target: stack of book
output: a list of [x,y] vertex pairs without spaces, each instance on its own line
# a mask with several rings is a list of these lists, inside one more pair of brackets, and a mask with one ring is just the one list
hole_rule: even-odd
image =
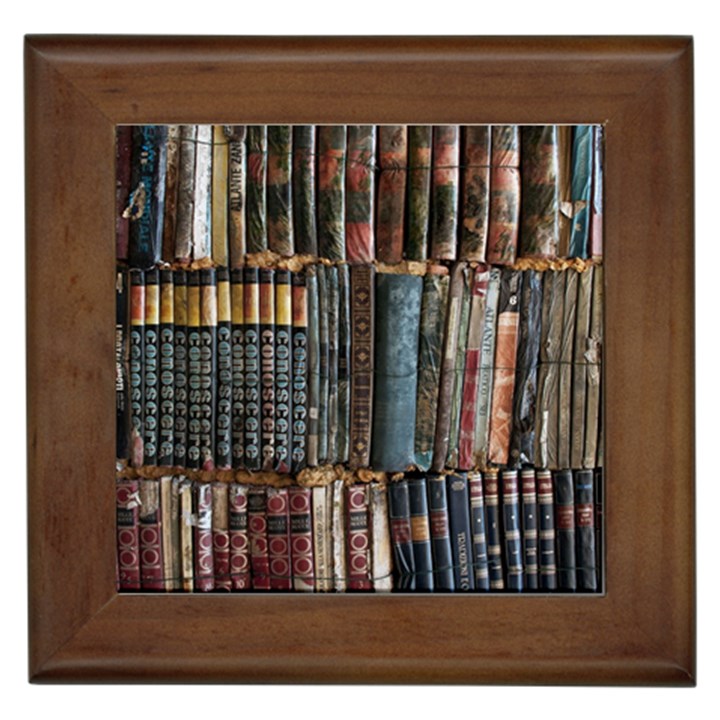
[[[602,425],[601,360],[603,317],[602,217],[602,132],[596,126],[127,126],[118,128],[116,333],[119,587],[124,590],[476,590],[595,591],[601,588]],[[232,565],[233,522],[246,554]],[[233,499],[257,510],[255,536],[245,510],[233,510]]]

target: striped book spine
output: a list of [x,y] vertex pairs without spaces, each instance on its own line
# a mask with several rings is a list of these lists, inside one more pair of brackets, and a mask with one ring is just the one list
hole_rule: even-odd
[[200,411],[200,463],[203,470],[215,470],[215,459],[217,379],[217,324],[218,320],[217,287],[217,279],[215,269],[205,268],[200,271]]
[[584,591],[597,591],[597,585],[595,536],[594,481],[594,470],[575,470],[574,475],[574,480],[576,551],[577,569],[577,589]]
[[470,506],[467,477],[465,472],[447,476],[448,515],[450,520],[451,540],[453,558],[455,589],[462,591],[475,590],[475,579],[473,569],[473,556],[470,517]]
[[140,508],[139,513],[139,533],[141,584],[142,589],[148,591],[165,591],[165,584],[163,574],[162,533],[159,481],[155,479],[140,479],[139,484]]
[[143,352],[143,406],[144,464],[152,466],[157,464],[158,451],[159,391],[159,316],[160,312],[159,273],[157,269],[150,269],[145,274],[146,291],[145,306],[145,315]]
[[212,168],[211,191],[212,205],[211,236],[212,258],[215,264],[226,268],[229,264],[228,225],[228,210],[229,160],[229,145],[222,125],[212,125]]
[[227,267],[219,267],[217,271],[217,322],[216,341],[217,375],[216,383],[217,391],[215,427],[215,462],[218,469],[225,470],[232,468],[232,406],[233,384],[232,329],[232,310],[230,274]]
[[430,525],[434,582],[435,591],[453,591],[455,587],[455,582],[450,534],[450,522],[448,512],[446,481],[443,475],[427,475],[428,493],[428,506]]
[[520,591],[524,590],[523,581],[523,564],[521,530],[521,519],[519,503],[518,472],[514,470],[504,469],[502,473],[503,526],[507,579],[507,590]]
[[187,374],[188,392],[188,424],[186,456],[186,467],[196,470],[201,468],[200,455],[201,394],[201,351],[200,328],[200,280],[198,271],[187,272],[187,342],[188,370]]
[[139,524],[139,510],[140,506],[139,487],[139,481],[135,479],[123,478],[117,478],[116,485],[116,523],[117,543],[118,583],[118,590],[141,590],[141,583]]
[[492,264],[509,265],[515,262],[517,251],[520,211],[520,144],[518,127],[514,125],[500,125],[492,127],[491,176],[490,213],[486,258],[487,262]]
[[248,516],[248,486],[237,483],[230,483],[228,490],[228,520],[230,555],[230,575],[233,590],[248,590],[253,586],[250,572],[250,546]]
[[402,260],[407,172],[407,125],[384,125],[379,127],[378,134],[379,171],[377,195],[376,254],[378,260],[387,263],[397,263]]
[[232,587],[230,563],[229,501],[228,484],[221,482],[214,482],[211,487],[212,497],[212,531],[215,590],[231,591]]
[[173,364],[174,380],[174,414],[173,437],[173,465],[178,466],[184,466],[186,461],[188,409],[188,372],[187,327],[188,320],[187,307],[187,279],[185,271],[176,269],[173,273],[173,286],[174,332],[173,336],[174,348],[174,360]]
[[292,343],[291,366],[292,399],[291,404],[292,411],[291,422],[291,464],[293,473],[297,473],[306,467],[308,458],[308,402],[309,398],[308,375],[308,305],[306,281],[304,272],[292,273]]
[[393,551],[396,589],[402,591],[414,590],[416,586],[416,580],[410,514],[409,493],[407,480],[403,479],[389,483],[388,490],[390,527]]
[[342,261],[346,259],[345,216],[345,174],[347,138],[345,125],[329,126],[323,125],[317,127],[318,172],[317,187],[317,218],[318,252],[320,257],[335,261]]
[[174,459],[174,422],[175,418],[174,397],[175,374],[174,367],[174,294],[173,271],[168,269],[162,269],[160,273],[159,375],[159,440],[157,464],[163,466],[172,466]]
[[453,260],[457,259],[457,250],[459,223],[460,165],[460,128],[456,125],[434,126],[433,135],[433,155],[431,213],[431,254],[433,259]]
[[577,572],[575,538],[575,513],[573,476],[571,470],[561,470],[554,473],[555,508],[557,536],[558,570],[558,587],[562,590],[575,591],[577,587]]
[[229,263],[232,269],[243,267],[247,248],[246,226],[247,160],[246,146],[247,128],[243,125],[224,126],[225,139],[228,144],[228,229]]
[[425,261],[428,255],[430,224],[430,200],[432,169],[432,125],[408,126],[408,169],[407,206],[407,231],[405,253],[407,259],[415,261]]
[[461,260],[481,262],[485,261],[488,230],[488,216],[490,193],[490,168],[491,130],[490,126],[467,126],[462,128],[463,141],[462,154],[462,219],[459,256]]
[[501,524],[499,502],[498,469],[490,468],[483,473],[483,490],[486,513],[486,527],[488,564],[491,590],[505,590],[503,567],[501,539]]
[[375,242],[373,222],[374,218],[375,182],[376,128],[371,125],[359,126],[351,126],[347,128],[346,210],[346,250],[348,263],[371,263],[375,257]]
[[291,256],[294,252],[293,216],[291,171],[292,167],[292,130],[290,125],[272,125],[267,128],[268,151],[267,156],[267,221],[268,249],[282,256]]
[[475,589],[483,591],[490,590],[490,580],[488,564],[487,537],[485,527],[485,508],[482,477],[480,472],[468,472],[468,482],[470,501],[470,517],[473,546]]
[[195,178],[193,212],[192,249],[193,259],[197,261],[211,256],[212,244],[212,156],[213,130],[211,125],[197,125],[197,142],[195,154]]
[[318,255],[316,217],[316,130],[314,125],[295,125],[293,129],[293,157],[292,180],[293,204],[293,219],[295,234],[295,251],[300,254],[308,254],[314,256]]
[[247,252],[252,253],[262,252],[267,249],[266,198],[267,193],[266,172],[267,139],[267,126],[247,126],[247,167],[246,190],[246,234]]
[[308,385],[307,440],[307,465],[313,467],[318,465],[319,436],[320,373],[320,362],[319,307],[318,280],[316,268],[308,265],[305,272],[307,299],[307,331],[308,347],[307,351],[308,365]]
[[192,592],[195,586],[194,579],[194,565],[195,525],[193,483],[187,478],[183,476],[178,476],[179,518],[179,532],[181,575],[181,589],[185,592]]
[[419,591],[433,591],[434,585],[430,525],[428,505],[427,484],[425,477],[419,477],[408,480],[408,490],[413,553],[416,576],[415,589]]
[[283,591],[292,589],[292,573],[290,535],[290,509],[288,488],[284,487],[280,488],[269,486],[266,491],[267,497],[267,534],[270,580],[270,589]]
[[269,565],[267,521],[266,505],[267,501],[265,486],[250,486],[248,493],[248,522],[251,557],[252,579],[252,586],[254,590],[270,590],[270,570]]
[[178,188],[174,254],[176,260],[182,263],[189,263],[192,257],[193,225],[195,194],[195,168],[197,140],[197,125],[182,125],[180,129],[180,153],[178,173]]
[[259,272],[257,267],[245,267],[244,272],[244,421],[244,466],[249,470],[254,471],[261,470],[261,455],[260,428],[261,424],[260,353],[260,311],[259,288]]
[[387,484],[374,482],[369,485],[370,520],[372,524],[371,535],[371,554],[372,584],[375,592],[388,592],[393,589],[392,580],[392,547],[389,520],[389,513]]
[[293,589],[302,592],[312,592],[315,587],[313,544],[312,499],[312,488],[293,486],[289,488],[290,529]]
[[538,506],[535,470],[531,468],[523,468],[520,473],[521,485],[522,520],[522,536],[524,576],[524,585],[527,590],[537,590],[539,586],[538,577]]
[[213,547],[212,515],[212,486],[208,483],[195,483],[194,488],[194,511],[196,524],[194,530],[195,569],[194,571],[195,591],[208,592],[215,589],[215,573]]
[[116,409],[116,459],[128,459],[130,450],[130,408],[129,375],[129,329],[128,325],[129,303],[128,272],[119,267],[116,274],[116,324],[115,331]]
[[347,569],[347,591],[365,591],[373,589],[371,578],[372,574],[370,543],[370,533],[368,489],[366,484],[357,484],[346,487]]
[[539,582],[541,590],[556,590],[558,586],[557,582],[556,539],[554,516],[554,497],[552,475],[550,471],[545,469],[536,470],[539,528]]
[[275,357],[274,378],[275,384],[274,469],[281,473],[289,473],[291,469],[292,425],[292,301],[291,274],[288,270],[277,269],[275,281]]
[[245,373],[246,369],[245,342],[245,296],[243,270],[239,268],[234,268],[231,272],[231,347],[232,369],[231,423],[232,431],[232,469],[239,469],[245,467]]
[[261,268],[259,272],[260,383],[261,403],[260,413],[261,421],[261,466],[264,471],[271,471],[274,465],[275,413],[275,282],[275,270],[267,268]]

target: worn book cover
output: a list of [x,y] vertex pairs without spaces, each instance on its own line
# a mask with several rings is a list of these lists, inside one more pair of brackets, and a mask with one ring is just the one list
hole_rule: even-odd
[[603,255],[603,218],[604,150],[604,129],[602,125],[595,125],[593,129],[593,162],[590,231],[590,257],[595,260],[600,260]]
[[290,517],[289,492],[287,487],[280,488],[268,486],[266,490],[267,498],[267,530],[270,582],[270,589],[275,590],[291,590],[293,585],[292,576],[290,534]]
[[393,550],[395,582],[396,589],[400,591],[414,590],[416,583],[415,566],[413,549],[408,484],[406,479],[389,482],[388,489],[390,526]]
[[387,483],[372,482],[369,486],[369,498],[371,526],[371,552],[372,584],[375,592],[388,592],[393,589],[392,576],[392,547],[390,531]]
[[403,257],[403,242],[405,222],[405,205],[406,199],[408,138],[407,125],[381,125],[378,130],[379,160],[379,172],[377,194],[376,255],[379,261],[387,263],[399,263]]
[[231,268],[239,268],[244,265],[247,248],[246,229],[247,159],[246,141],[247,129],[245,125],[225,125],[224,129],[225,139],[228,144],[228,231],[229,263]]
[[558,586],[560,590],[572,591],[576,590],[577,584],[575,534],[575,506],[573,472],[567,468],[553,473],[557,543]]
[[203,470],[215,470],[216,411],[217,391],[217,325],[218,321],[217,278],[215,268],[203,268],[200,272],[200,301],[201,307],[200,322],[200,463]]
[[173,308],[174,314],[173,341],[174,345],[173,356],[174,389],[173,466],[185,466],[187,455],[188,421],[188,357],[187,336],[188,314],[187,291],[187,278],[185,270],[174,270],[173,275]]
[[486,530],[489,577],[491,590],[505,590],[505,583],[502,550],[502,536],[500,506],[498,469],[488,468],[483,474],[483,491],[486,513]]
[[229,500],[228,484],[223,482],[213,482],[212,487],[212,524],[213,554],[215,585],[216,590],[228,591],[232,590],[232,582],[230,564]]
[[194,565],[195,523],[193,491],[193,483],[184,476],[177,476],[177,491],[178,495],[180,524],[179,533],[181,572],[181,587],[184,592],[192,592],[195,586],[194,579],[195,569]]
[[446,484],[445,475],[427,475],[428,501],[434,580],[435,591],[453,591],[455,587],[455,578],[454,574]]
[[275,453],[274,468],[279,473],[289,473],[292,465],[291,451],[293,434],[292,433],[292,325],[293,319],[291,273],[287,270],[277,269],[275,280],[275,306],[276,310],[275,323],[275,426],[274,449]]
[[558,218],[558,257],[564,258],[569,256],[570,240],[572,229],[572,213],[573,213],[571,188],[572,180],[572,125],[557,125],[558,154],[558,205],[559,209]]
[[189,263],[192,258],[193,230],[193,225],[195,194],[195,173],[197,138],[197,125],[182,125],[180,129],[180,152],[178,174],[178,188],[174,254],[176,260],[182,263]]
[[510,265],[515,262],[517,252],[520,212],[521,181],[520,176],[520,147],[519,128],[514,125],[497,125],[492,127],[491,174],[491,184],[488,239],[486,254],[486,261],[491,264]]
[[473,568],[476,590],[485,591],[490,590],[490,580],[488,563],[487,540],[485,525],[485,506],[482,477],[480,472],[473,471],[468,473],[468,484],[470,500],[470,518],[473,547]]
[[503,469],[502,474],[503,531],[505,564],[507,579],[506,586],[509,591],[520,591],[524,590],[523,579],[523,561],[521,537],[521,521],[519,501],[518,472],[514,469]]
[[229,225],[228,221],[229,151],[229,145],[222,125],[212,125],[212,188],[211,193],[212,203],[211,236],[212,258],[215,265],[228,267],[229,263],[229,250],[228,237]]
[[213,127],[209,125],[197,125],[197,132],[195,158],[195,176],[193,209],[192,254],[194,261],[212,257],[212,167]]
[[266,507],[267,500],[266,495],[266,488],[262,486],[251,486],[248,491],[248,522],[251,558],[252,586],[254,590],[270,590],[270,573],[268,547],[268,533]]
[[130,338],[129,317],[130,303],[129,299],[128,272],[118,267],[116,274],[115,293],[116,299],[115,352],[115,384],[116,406],[116,459],[129,459],[130,447],[130,399],[129,376],[129,346]]
[[346,517],[347,539],[346,547],[347,555],[347,591],[364,591],[373,590],[372,579],[370,536],[371,527],[369,513],[368,486],[363,483],[346,486]]
[[455,260],[457,256],[460,192],[460,127],[456,125],[442,125],[433,127],[432,189],[431,194],[431,257],[437,260]]
[[293,213],[292,200],[292,130],[290,125],[270,125],[267,129],[268,148],[267,159],[267,217],[268,249],[282,256],[291,256],[294,252]]
[[590,324],[593,277],[593,267],[589,266],[578,278],[578,285],[572,373],[571,434],[570,459],[570,467],[580,469],[583,465],[585,442],[588,378],[588,352],[590,348]]
[[319,125],[317,129],[318,174],[317,183],[317,218],[318,252],[320,257],[335,261],[342,261],[346,259],[345,215],[346,209],[345,179],[347,142],[346,125]]
[[267,249],[267,161],[268,144],[267,139],[267,126],[261,125],[252,125],[247,127],[247,167],[246,190],[246,244],[248,253],[258,253]]
[[301,254],[309,254],[314,256],[318,254],[316,216],[316,129],[314,125],[294,125],[293,129],[292,148],[293,157],[292,176],[292,193],[293,221],[295,240],[295,252]]
[[260,380],[260,426],[261,468],[265,471],[270,471],[274,469],[275,411],[276,402],[275,388],[275,270],[268,268],[259,268],[259,326],[260,334],[259,338]]
[[139,524],[139,511],[140,507],[139,484],[138,479],[122,478],[116,478],[116,530],[117,540],[118,590],[141,590],[141,583]]
[[175,344],[174,339],[174,293],[173,270],[163,268],[160,272],[159,354],[159,403],[159,412],[158,423],[159,431],[157,464],[161,466],[172,466],[174,461],[174,425],[175,417],[174,386],[175,382],[174,359]]
[[593,270],[590,328],[585,358],[587,370],[585,437],[582,468],[595,468],[598,464],[597,459],[600,451],[599,438],[601,399],[602,371],[601,365],[603,337],[603,266],[597,264]]
[[573,210],[573,219],[569,253],[571,257],[587,258],[589,254],[589,239],[591,215],[592,168],[593,152],[593,126],[587,125],[575,125],[573,129],[572,152],[572,174],[571,195]]
[[459,256],[461,260],[485,262],[488,231],[490,191],[491,126],[473,126],[462,127],[463,142],[462,149],[462,219]]
[[230,275],[228,267],[219,267],[216,274],[217,280],[217,329],[216,348],[217,378],[216,385],[217,391],[215,425],[215,461],[218,469],[224,470],[232,468],[232,405],[233,383],[232,332],[232,305]]
[[297,473],[306,467],[308,460],[308,413],[309,409],[308,344],[308,304],[305,272],[296,272],[291,275],[292,289],[291,386],[291,467],[293,472]]
[[215,572],[213,546],[212,517],[212,486],[208,483],[195,483],[194,488],[194,518],[195,522],[194,533],[195,567],[194,571],[195,591],[208,592],[215,589]]
[[230,548],[230,571],[232,590],[249,590],[252,586],[250,567],[250,546],[248,516],[248,486],[237,483],[230,483],[228,490],[228,524]]
[[408,168],[407,201],[407,232],[405,240],[405,258],[415,261],[423,261],[428,258],[430,223],[430,200],[432,173],[432,125],[408,126]]
[[152,466],[157,464],[159,435],[158,431],[159,413],[159,318],[160,308],[159,271],[154,268],[145,272],[145,313],[143,355],[143,430],[144,464]]
[[374,226],[375,204],[375,158],[377,150],[376,127],[372,125],[350,125],[347,129],[346,210],[346,251],[348,263],[367,263],[375,260],[375,239]]
[[307,464],[312,467],[318,466],[319,433],[320,377],[320,364],[321,360],[319,322],[319,299],[317,269],[313,266],[308,266],[305,271],[307,297],[308,327],[307,333],[308,345],[307,355],[308,359],[308,389],[307,438]]
[[315,579],[313,545],[312,498],[313,489],[304,487],[292,486],[288,490],[289,496],[290,530],[292,577],[292,586],[295,591],[312,592],[315,587]]
[[328,346],[328,388],[327,411],[327,448],[326,463],[331,464],[337,463],[338,423],[338,381],[339,339],[339,292],[338,267],[330,266],[325,269],[327,292]]
[[574,344],[579,278],[579,274],[573,270],[564,271],[564,295],[562,321],[562,328],[559,353],[558,410],[558,445],[557,468],[571,468],[571,458],[570,454],[571,446],[573,391],[572,379],[573,371]]
[[466,472],[447,476],[448,511],[450,523],[455,589],[461,591],[475,590],[475,577],[473,567],[474,563],[469,509],[470,505],[467,478]]
[[520,471],[522,516],[522,560],[524,568],[524,585],[527,590],[537,590],[539,586],[538,577],[538,511],[537,490],[535,472],[534,468],[524,468]]
[[432,591],[434,587],[434,581],[429,512],[428,505],[427,482],[424,476],[409,478],[408,483],[409,504],[413,553],[416,577],[415,589],[419,591]]
[[181,570],[180,563],[179,522],[180,524],[178,494],[173,492],[173,477],[169,475],[160,477],[160,504],[162,517],[161,522],[163,566],[163,576],[166,591],[175,591],[180,589]]
[[139,480],[139,536],[141,579],[141,586],[144,591],[165,591],[162,534],[162,524],[159,481],[155,479],[143,479]]
[[345,486],[343,480],[339,479],[333,482],[331,499],[332,535],[332,549],[330,560],[333,572],[334,588],[336,592],[343,592],[347,589],[348,579],[348,568],[346,550],[347,542]]
[[330,327],[329,318],[331,310],[327,268],[319,263],[316,267],[318,294],[318,324],[319,346],[319,385],[318,408],[317,441],[317,462],[321,465],[327,462],[328,456],[328,426],[329,404],[330,374],[330,359],[329,355],[330,347]]

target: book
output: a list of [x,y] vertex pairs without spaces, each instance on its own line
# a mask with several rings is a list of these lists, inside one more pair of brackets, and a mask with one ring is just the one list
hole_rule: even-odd
[[350,277],[348,265],[339,265],[337,269],[338,275],[338,334],[337,367],[338,378],[337,383],[337,430],[335,448],[335,461],[341,463],[347,463],[349,459],[350,433],[351,374],[352,361],[351,356],[351,316]]
[[229,244],[228,240],[229,232],[229,219],[228,215],[229,195],[229,145],[223,125],[212,125],[211,204],[211,251],[213,262],[219,266],[226,267],[230,265]]
[[603,295],[604,291],[603,282],[603,265],[596,265],[593,269],[590,326],[585,360],[587,364],[586,411],[585,426],[585,438],[582,467],[587,469],[594,468],[598,465],[599,433],[601,402],[601,386],[602,380],[601,361],[603,338]]
[[194,573],[195,591],[208,592],[215,589],[215,571],[213,547],[213,507],[212,488],[209,483],[197,483],[193,485],[195,526],[194,531],[194,558],[195,562]]
[[428,502],[428,508],[430,524],[434,586],[435,591],[453,591],[455,587],[455,581],[450,533],[450,524],[448,512],[446,481],[445,476],[432,474],[427,476]]
[[290,516],[289,493],[288,488],[268,486],[266,489],[267,501],[266,511],[267,515],[267,536],[270,582],[270,590],[290,590],[293,584],[290,537]]
[[331,560],[332,550],[332,486],[314,486],[312,490],[312,506],[314,565],[315,590],[319,592],[327,592],[333,590],[333,569]]
[[583,464],[585,445],[588,378],[588,364],[587,356],[589,348],[593,273],[594,268],[591,266],[579,274],[576,306],[575,329],[572,369],[572,394],[570,424],[571,435],[570,446],[570,467],[580,468]]
[[346,501],[344,480],[338,479],[333,482],[331,496],[331,512],[332,524],[330,565],[332,569],[334,588],[337,593],[347,591],[349,575],[348,571],[347,554]]
[[160,487],[161,509],[163,569],[163,575],[165,586],[165,590],[170,592],[180,590],[181,585],[180,531],[180,516],[179,499],[174,481],[174,476],[166,475],[159,479]]
[[472,542],[469,509],[470,505],[467,478],[467,473],[458,473],[446,476],[447,487],[448,511],[450,523],[455,589],[461,591],[475,590],[473,566]]
[[231,364],[231,464],[233,469],[243,468],[245,464],[245,374],[246,369],[245,346],[245,302],[244,277],[242,268],[233,268],[230,275],[230,308],[231,326],[230,342]]
[[195,565],[194,567],[195,523],[193,488],[192,482],[186,476],[176,476],[179,511],[179,532],[181,575],[181,589],[185,592],[192,592],[195,586],[194,579]]
[[487,538],[485,527],[485,507],[482,476],[480,472],[472,471],[468,473],[468,487],[470,502],[470,517],[473,553],[473,569],[475,581],[475,589],[481,591],[488,591],[490,587],[490,579],[488,563]]
[[229,487],[227,483],[221,482],[215,482],[211,484],[212,502],[212,529],[215,590],[228,591],[232,590],[232,581],[230,561],[229,497]]
[[212,179],[213,129],[211,125],[201,125],[197,126],[195,157],[195,173],[192,230],[192,256],[195,261],[211,257],[212,247]]
[[372,576],[371,580],[373,588],[376,592],[388,592],[393,589],[392,576],[392,550],[389,519],[388,490],[386,483],[371,482],[369,486],[369,499],[371,530],[371,560]]
[[402,260],[407,176],[407,161],[408,142],[407,125],[380,125],[378,131],[378,148],[379,170],[377,193],[376,254],[378,260],[385,263],[397,263]]
[[312,592],[315,587],[315,577],[313,547],[312,488],[292,486],[288,489],[289,497],[290,531],[292,574],[292,583],[294,591]]
[[266,175],[267,167],[267,126],[249,125],[247,129],[247,166],[246,189],[246,245],[248,253],[259,253],[267,249],[267,179]]
[[230,555],[229,559],[231,586],[233,590],[249,590],[252,586],[250,570],[250,547],[248,513],[248,486],[240,483],[231,483],[228,488],[228,524]]
[[597,125],[593,127],[593,160],[591,204],[590,219],[590,248],[589,255],[594,260],[600,260],[603,255],[603,199],[604,191],[603,187],[604,177],[604,126]]
[[519,503],[518,472],[514,469],[503,469],[502,474],[503,530],[504,540],[504,553],[507,579],[506,586],[509,591],[520,591],[524,590],[523,577],[523,562],[521,532],[521,519]]
[[328,464],[333,464],[337,463],[338,425],[338,398],[339,324],[339,292],[338,267],[332,266],[325,269],[327,296],[328,344],[328,385],[327,408],[327,454],[325,459]]
[[329,322],[331,310],[327,268],[319,263],[316,267],[318,294],[318,326],[319,348],[319,382],[317,440],[317,464],[321,465],[327,462],[329,452],[328,443],[328,425],[330,378],[330,327]]
[[188,393],[186,467],[194,470],[201,469],[201,451],[200,447],[201,433],[201,348],[200,325],[201,304],[200,297],[200,279],[198,271],[187,272],[187,324],[186,329],[187,351],[187,377]]
[[591,201],[593,149],[593,126],[587,125],[577,125],[573,127],[572,142],[572,172],[571,195],[573,210],[573,220],[569,251],[569,256],[574,257],[587,258],[589,254],[589,238],[591,211],[590,207]]
[[316,267],[308,266],[306,270],[307,312],[307,331],[308,347],[307,351],[308,365],[307,460],[307,464],[312,467],[318,466],[319,436],[320,375],[320,365],[321,359],[319,325],[319,296],[317,272]]
[[291,451],[293,439],[292,426],[293,409],[292,404],[292,331],[293,319],[291,273],[287,270],[277,269],[275,280],[275,355],[274,378],[275,383],[274,468],[278,473],[289,473],[292,465]]
[[143,591],[165,591],[162,537],[162,521],[160,503],[159,481],[155,479],[148,479],[142,478],[139,482],[139,534],[141,585]]
[[115,351],[115,386],[116,408],[116,459],[129,459],[130,453],[130,408],[129,367],[129,297],[128,274],[123,268],[118,267],[116,274],[115,294],[116,300]]
[[293,222],[295,233],[295,251],[301,254],[318,255],[316,216],[317,207],[316,198],[316,129],[314,125],[295,125],[292,130],[293,134],[292,141],[293,164],[292,171],[292,194]]
[[292,326],[291,379],[292,396],[291,403],[292,412],[291,433],[291,466],[294,473],[301,471],[308,463],[308,414],[309,408],[308,303],[305,273],[297,272],[291,275],[292,289]]
[[407,480],[401,479],[388,483],[388,492],[390,528],[393,549],[395,588],[400,591],[415,590],[416,578],[411,526],[409,492]]
[[261,470],[270,471],[274,468],[275,454],[274,444],[275,436],[276,393],[275,384],[275,338],[276,334],[275,297],[275,270],[270,268],[260,268],[258,296],[259,300],[259,352],[260,374],[260,426]]
[[510,265],[514,263],[517,255],[517,250],[520,215],[520,194],[521,190],[520,167],[520,147],[519,128],[514,125],[497,125],[492,127],[492,137],[489,223],[486,256],[486,261],[491,264]]
[[593,592],[597,590],[596,553],[595,513],[594,504],[595,494],[594,485],[595,479],[593,470],[576,470],[573,474],[574,485],[576,550],[577,578],[577,590]]
[[376,127],[372,125],[348,125],[347,130],[346,204],[346,251],[347,261],[351,263],[371,263],[375,257],[375,239],[374,226],[375,204],[375,158],[377,150]]
[[432,591],[434,587],[433,565],[431,543],[431,538],[426,477],[421,476],[408,479],[408,488],[412,543],[415,571],[416,576],[415,589],[419,591]]
[[405,237],[405,258],[415,261],[425,261],[428,256],[430,225],[430,200],[432,173],[432,142],[433,128],[429,124],[419,126],[408,126],[408,169],[407,192],[407,233]]
[[188,313],[187,278],[185,270],[174,270],[173,275],[173,362],[174,384],[173,388],[174,410],[173,437],[173,466],[184,466],[187,458],[188,420],[188,358],[187,335]]
[[250,553],[253,590],[267,591],[271,589],[268,544],[268,527],[266,509],[267,500],[266,495],[266,490],[264,486],[251,486],[248,491],[248,531],[250,543]]
[[576,320],[578,289],[578,273],[572,270],[564,273],[564,294],[562,318],[562,326],[559,349],[558,394],[557,468],[562,469],[571,467],[571,445],[573,390],[572,384],[575,330]]
[[364,483],[346,486],[345,493],[347,540],[346,544],[347,558],[347,591],[366,591],[372,589],[372,574],[370,540],[370,527],[368,489]]
[[539,535],[539,586],[541,590],[556,590],[558,586],[556,550],[556,536],[554,516],[554,495],[552,475],[548,469],[538,469],[536,472],[537,488]]
[[214,268],[203,268],[200,272],[200,395],[199,403],[200,421],[199,443],[200,455],[200,465],[203,470],[215,470],[217,391],[217,326],[218,322],[217,277]]
[[485,262],[488,232],[490,191],[491,134],[491,126],[462,126],[462,217],[459,254],[460,259],[468,261]]
[[132,166],[133,129],[130,125],[117,125],[116,130],[116,207],[115,212],[116,226],[115,230],[116,236],[116,256],[118,260],[127,260],[128,256],[129,236],[129,217],[125,211],[128,206],[131,188],[130,189]]
[[140,506],[139,487],[139,481],[135,479],[118,477],[116,481],[116,526],[118,577],[118,589],[122,591],[141,590],[141,585],[140,541],[139,534],[139,510]]
[[412,275],[379,273],[376,278],[376,288],[375,369],[371,460],[374,469],[393,472],[405,470],[414,463],[414,447],[417,386],[417,371],[420,311],[422,291],[422,278]]
[[158,425],[159,429],[157,459],[157,464],[163,466],[172,466],[174,461],[175,387],[174,353],[175,349],[174,328],[174,302],[175,296],[172,270],[164,269],[160,271],[160,289],[159,336],[158,340],[159,358],[159,410]]
[[154,268],[145,272],[145,316],[142,366],[143,370],[143,446],[144,450],[143,465],[157,465],[159,435],[158,431],[159,411],[159,319],[160,308],[159,285],[159,271]]
[[292,256],[294,252],[294,241],[292,195],[292,128],[288,125],[270,125],[267,129],[268,150],[267,155],[267,219],[268,249],[282,256]]
[[431,257],[437,260],[455,260],[457,256],[457,245],[460,209],[460,128],[456,125],[438,125],[433,128],[432,183],[431,198]]
[[486,519],[487,552],[490,586],[490,590],[505,590],[505,583],[502,552],[501,522],[498,475],[498,470],[494,468],[488,468],[483,475],[483,493],[485,505]]
[[182,263],[189,263],[192,258],[193,226],[195,194],[197,131],[198,125],[180,125],[180,153],[178,169],[178,182],[174,256],[176,260]]
[[247,128],[243,125],[226,125],[223,129],[228,148],[228,230],[229,262],[231,269],[239,268],[244,265],[247,248],[246,222],[247,166],[247,153],[246,146]]
[[558,168],[557,182],[558,188],[558,257],[568,257],[572,230],[572,216],[573,212],[571,187],[572,181],[572,125],[557,125]]
[[260,430],[261,426],[261,388],[260,384],[261,372],[260,325],[260,298],[259,269],[254,267],[245,267],[243,272],[244,314],[243,336],[244,356],[244,414],[244,444],[243,463],[246,469],[256,471],[261,469],[262,463]]
[[346,127],[342,125],[318,125],[317,130],[317,150],[318,154],[317,175],[317,225],[318,253],[320,257],[335,261],[346,260],[345,215],[345,181],[347,140]]
[[538,504],[535,468],[524,467],[520,472],[521,493],[522,531],[522,560],[524,571],[524,587],[528,590],[535,590],[539,589],[538,572]]
[[558,586],[560,590],[575,591],[577,587],[577,574],[575,536],[575,516],[573,472],[565,469],[553,472],[557,541]]
[[215,464],[219,470],[228,470],[232,468],[233,462],[232,452],[233,444],[232,430],[233,410],[232,406],[233,394],[233,344],[232,337],[233,327],[230,273],[227,267],[219,267],[216,272],[217,288],[216,371],[216,384],[217,392],[215,422]]

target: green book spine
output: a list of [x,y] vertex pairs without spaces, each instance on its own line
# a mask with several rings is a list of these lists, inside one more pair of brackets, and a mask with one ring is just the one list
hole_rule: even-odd
[[267,203],[266,157],[267,153],[267,126],[247,126],[247,170],[246,193],[246,229],[247,251],[251,253],[261,252],[267,249],[267,225],[266,221]]
[[343,124],[336,126],[318,126],[317,133],[318,157],[318,175],[317,194],[318,208],[317,215],[318,249],[320,256],[334,261],[345,260],[346,254],[345,221],[345,192],[346,128]]
[[490,164],[491,130],[490,126],[463,126],[462,161],[463,166],[462,179],[462,224],[460,242],[460,260],[484,262],[487,242],[490,183]]
[[314,256],[318,255],[316,216],[316,129],[314,125],[295,125],[293,129],[293,166],[292,171],[293,219],[295,234],[295,251],[300,254],[309,254]]
[[406,258],[415,261],[425,261],[428,256],[430,220],[430,201],[432,161],[432,126],[408,126],[408,163],[409,169],[407,195],[407,231],[405,253]]
[[407,174],[407,125],[384,125],[379,127],[379,164],[380,172],[378,180],[376,237],[377,248],[376,253],[378,261],[388,263],[397,263],[402,260],[404,228],[404,221]]
[[431,218],[431,246],[433,259],[455,260],[457,255],[460,177],[459,165],[460,157],[460,133],[458,125],[434,126],[433,137],[433,156]]
[[559,354],[559,373],[558,430],[558,469],[566,469],[571,467],[571,443],[572,421],[573,387],[572,383],[575,328],[576,323],[579,277],[579,273],[573,270],[564,271],[564,293],[561,340]]
[[291,256],[294,252],[292,191],[291,173],[292,165],[292,131],[290,125],[270,125],[267,130],[268,147],[267,164],[267,228],[269,249],[282,256]]
[[578,284],[572,369],[571,429],[570,448],[570,468],[581,468],[583,464],[586,426],[588,365],[587,354],[589,345],[593,271],[592,265],[579,275]]

